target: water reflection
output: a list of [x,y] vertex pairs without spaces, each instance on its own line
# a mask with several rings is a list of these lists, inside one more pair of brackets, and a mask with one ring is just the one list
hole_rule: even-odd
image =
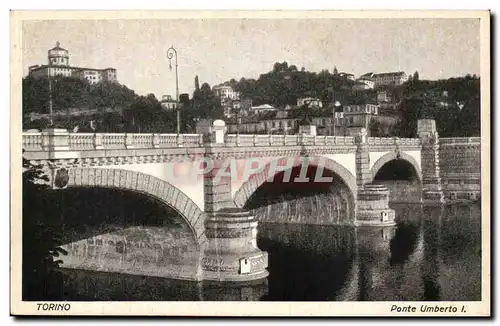
[[400,204],[395,206],[397,221],[397,227],[384,227],[350,228],[270,224],[261,226],[259,246],[269,252],[269,293],[266,299],[279,301],[296,300],[354,300],[365,301],[408,300],[480,300],[480,208],[474,205],[427,207]]
[[249,300],[284,301],[327,301],[444,300],[480,300],[481,292],[480,207],[476,205],[429,207],[403,205],[396,205],[397,227],[359,227],[286,224],[271,224],[261,223],[259,227],[258,245],[269,253],[269,276],[266,284],[243,286],[199,283],[129,275],[69,270],[65,282],[71,293],[66,293],[65,299],[86,298],[93,300],[202,300],[215,301],[230,300],[234,301]]
[[306,225],[291,225],[287,226],[276,224],[262,224],[259,230],[259,237],[258,246],[269,253],[269,293],[264,300],[283,301],[333,300],[341,292],[352,264],[356,242],[354,228]]

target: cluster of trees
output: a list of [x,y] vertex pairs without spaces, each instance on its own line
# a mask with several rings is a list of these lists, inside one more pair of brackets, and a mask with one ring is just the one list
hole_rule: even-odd
[[[62,114],[54,116],[54,126],[69,129],[77,128],[78,132],[161,132],[168,133],[177,131],[177,119],[175,110],[167,111],[163,109],[159,100],[152,93],[145,96],[137,95],[134,91],[121,84],[110,82],[103,82],[92,84],[85,80],[71,77],[58,76],[50,78],[50,87],[48,78],[34,78],[30,76],[23,79],[22,91],[23,101],[23,129],[43,129],[50,125],[49,118],[42,118],[31,121],[29,117],[31,113],[49,114],[49,94],[51,94],[53,112],[58,113],[63,112],[67,113],[76,111],[97,110],[93,114],[77,115]],[[198,120],[202,118],[222,118],[223,114],[220,102],[213,93],[210,86],[205,83],[200,87],[196,76],[196,88],[190,101],[189,96],[181,100],[181,132],[194,132]]]
[[480,77],[468,75],[464,77],[433,81],[415,79],[414,77],[395,91],[400,93],[401,100],[398,106],[399,121],[392,129],[391,134],[403,137],[416,137],[418,119],[435,119],[440,137],[461,137],[480,136]]
[[23,275],[22,292],[23,300],[54,300],[60,297],[60,287],[52,285],[62,283],[62,274],[56,271],[61,262],[56,258],[67,253],[61,247],[61,239],[57,236],[62,233],[59,224],[57,223],[58,217],[51,208],[51,190],[47,184],[48,178],[43,171],[41,165],[35,165],[23,158],[22,191],[23,189],[22,222],[22,271]]
[[36,113],[44,114],[49,112],[49,87],[51,88],[52,100],[52,106],[54,110],[61,111],[77,108],[82,109],[117,108],[129,108],[134,101],[138,97],[136,93],[125,86],[118,83],[104,81],[96,84],[91,84],[86,80],[73,77],[57,76],[51,77],[50,82],[48,78],[36,78],[31,76],[27,76],[22,80],[23,100],[23,114]]
[[251,98],[254,105],[269,104],[279,107],[283,107],[287,105],[296,105],[298,98],[310,96],[321,99],[324,104],[328,104],[334,101],[339,101],[343,103],[359,104],[376,101],[376,93],[372,91],[358,91],[351,89],[355,82],[339,74],[335,67],[332,73],[327,70],[323,70],[319,73],[306,71],[303,67],[299,70],[295,65],[289,65],[286,61],[281,63],[278,62],[274,64],[272,71],[260,75],[258,79],[250,79],[242,78],[238,81],[232,79],[224,83],[239,92],[243,98]]

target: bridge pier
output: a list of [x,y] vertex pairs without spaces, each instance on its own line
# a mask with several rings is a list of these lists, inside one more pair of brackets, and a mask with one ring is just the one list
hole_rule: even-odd
[[258,223],[253,215],[248,211],[238,208],[234,203],[231,192],[231,160],[226,160],[221,157],[219,149],[224,142],[223,133],[225,129],[223,122],[218,126],[217,121],[204,133],[209,134],[205,155],[214,164],[211,170],[204,174],[204,197],[206,218],[205,223],[205,233],[207,241],[202,250],[201,272],[203,281],[250,283],[265,281],[268,275],[268,254],[257,247],[257,227]]
[[257,246],[257,222],[251,213],[237,208],[227,208],[211,213],[207,213],[207,218],[205,223],[207,242],[204,249],[202,263],[202,281],[243,282],[251,283],[263,280],[268,276],[267,266],[268,258],[267,253],[260,250]]
[[370,183],[372,178],[369,157],[369,146],[367,140],[367,131],[363,128],[359,135],[354,138],[357,146],[356,155],[356,179],[358,188],[356,196],[355,225],[361,226],[364,225],[395,225],[395,211],[389,207],[389,189],[383,185],[375,185]]
[[424,204],[441,204],[445,202],[444,195],[441,184],[441,180],[439,162],[439,139],[434,119],[423,119],[418,121],[418,133],[422,143],[421,157],[422,179],[422,200]]

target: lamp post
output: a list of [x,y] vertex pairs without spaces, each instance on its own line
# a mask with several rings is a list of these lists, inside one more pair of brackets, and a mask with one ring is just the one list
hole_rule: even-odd
[[338,109],[341,105],[339,101],[336,101],[334,104],[333,115],[333,119],[332,124],[333,128],[333,136],[337,135],[336,134],[335,127],[336,129],[336,115],[337,107]]
[[240,110],[239,108],[236,112],[236,118],[237,132],[237,136],[239,140],[239,138],[241,122]]
[[177,122],[177,133],[179,136],[180,132],[180,112],[179,97],[178,76],[178,72],[177,51],[172,45],[167,51],[167,56],[169,60],[169,65],[170,71],[172,68],[171,61],[174,56],[175,56],[175,65],[176,85],[176,102]]
[[50,71],[50,67],[47,67],[48,86],[49,96],[49,121],[51,128],[53,125],[53,110],[52,93],[52,89]]

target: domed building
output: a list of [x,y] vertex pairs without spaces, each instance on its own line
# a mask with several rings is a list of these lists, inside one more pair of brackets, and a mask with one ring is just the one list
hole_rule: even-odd
[[65,49],[60,47],[60,43],[56,41],[56,46],[48,51],[48,61],[49,65],[69,66],[69,54],[68,50]]
[[70,66],[69,61],[69,51],[61,47],[59,42],[56,42],[55,47],[49,50],[48,51],[48,65],[38,65],[29,67],[29,75],[35,77],[46,77],[50,76],[53,77],[59,75],[69,77],[71,76],[88,80],[92,85],[101,81],[106,81],[117,82],[117,73],[116,69],[112,68],[99,69],[93,68],[85,68],[73,66]]

